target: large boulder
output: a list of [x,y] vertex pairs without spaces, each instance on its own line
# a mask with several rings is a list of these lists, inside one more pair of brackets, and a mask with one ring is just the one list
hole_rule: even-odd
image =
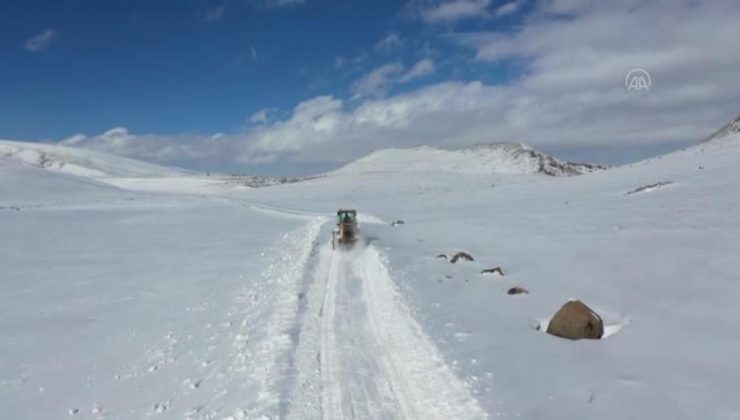
[[561,307],[553,317],[548,324],[547,333],[564,338],[576,340],[585,338],[588,339],[599,339],[603,336],[604,330],[603,322],[600,316],[582,302],[578,300],[568,302]]

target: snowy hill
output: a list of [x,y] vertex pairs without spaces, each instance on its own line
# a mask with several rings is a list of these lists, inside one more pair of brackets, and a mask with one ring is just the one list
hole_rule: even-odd
[[737,118],[730,122],[715,133],[711,136],[704,141],[706,142],[717,141],[721,141],[729,138],[731,141],[740,131],[740,115]]
[[28,206],[33,206],[87,202],[116,199],[127,197],[124,191],[89,178],[70,175],[65,173],[52,173],[48,171],[0,156],[0,209],[19,209]]
[[[605,419],[734,419],[740,411],[737,395],[740,339],[739,277],[740,233],[740,132],[732,129],[718,139],[653,159],[580,177],[509,176],[513,173],[541,174],[558,169],[520,145],[494,145],[452,152],[429,148],[378,152],[328,176],[271,188],[234,189],[205,184],[212,194],[193,194],[192,184],[180,185],[177,178],[88,178],[45,170],[39,160],[0,156],[0,355],[0,405],[6,418],[307,419]],[[581,299],[602,317],[607,332],[602,340],[569,341],[542,332],[560,305],[572,298]],[[358,208],[362,241],[351,251],[333,251],[330,242],[337,207]],[[474,256],[474,261],[452,262],[436,256],[462,251]],[[25,201],[28,194],[42,206],[3,206]],[[148,192],[121,191],[101,182],[116,183]],[[512,287],[527,289],[528,293],[508,295]],[[501,266],[500,275],[483,272]]]
[[602,166],[589,164],[564,162],[522,144],[512,143],[489,143],[458,150],[448,150],[425,146],[406,149],[388,149],[380,150],[347,165],[334,172],[334,174],[346,174],[409,171],[448,172],[478,174],[540,174],[552,176],[571,176],[606,169]]
[[0,140],[0,157],[34,167],[79,176],[93,178],[122,177],[153,177],[184,176],[192,173],[184,170],[160,166],[136,160],[84,149],[58,145],[34,143]]
[[[628,168],[641,168],[640,171],[656,173],[674,173],[682,178],[688,171],[701,170],[722,164],[733,164],[738,157],[735,153],[740,153],[740,117],[738,117],[707,138],[695,144],[676,151],[627,165]],[[614,168],[620,170],[624,168]]]

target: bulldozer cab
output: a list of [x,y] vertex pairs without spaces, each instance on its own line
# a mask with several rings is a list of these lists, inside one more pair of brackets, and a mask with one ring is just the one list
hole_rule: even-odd
[[341,209],[337,211],[337,229],[334,231],[332,243],[334,249],[339,244],[349,246],[353,245],[356,240],[357,234],[357,212],[353,209]]
[[356,224],[356,210],[339,210],[337,213],[338,219],[338,223],[340,224],[347,223],[352,224]]

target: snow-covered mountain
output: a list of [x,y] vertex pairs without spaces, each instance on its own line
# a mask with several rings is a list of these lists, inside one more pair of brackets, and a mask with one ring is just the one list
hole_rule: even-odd
[[540,174],[552,176],[571,176],[606,169],[602,166],[584,163],[564,162],[553,157],[535,150],[524,144],[502,142],[477,145],[472,147],[455,150],[449,150],[426,146],[404,149],[385,149],[374,152],[367,156],[346,165],[333,173],[336,174],[350,174],[407,171],[420,171],[489,174]]
[[[35,155],[22,151],[0,158],[0,404],[7,419],[140,418],[431,419],[720,419],[735,418],[740,409],[737,393],[740,361],[733,353],[740,345],[739,273],[740,199],[740,131],[732,129],[718,139],[666,155],[582,177],[510,176],[501,173],[545,173],[524,147],[490,146],[454,152],[428,148],[376,154],[329,176],[272,188],[223,188],[222,183],[182,182],[185,177],[98,178],[51,171]],[[583,300],[604,319],[605,335],[601,341],[568,341],[542,332],[556,310],[571,297]],[[334,251],[330,245],[336,209],[347,206],[359,209],[363,242],[349,252]],[[454,264],[436,256],[462,251],[475,259]],[[63,167],[89,158],[89,151],[74,160],[65,158]],[[141,173],[126,164],[115,170],[123,174]],[[530,291],[513,297],[506,292],[516,286]],[[147,191],[124,191],[104,183]],[[501,276],[484,273],[501,266]]]
[[711,136],[707,138],[704,142],[719,141],[726,139],[731,139],[735,137],[740,131],[740,116],[731,121]]
[[155,177],[182,176],[192,174],[185,170],[157,165],[141,161],[85,149],[59,145],[0,140],[0,159],[18,162],[30,166],[68,174],[91,178],[124,177]]

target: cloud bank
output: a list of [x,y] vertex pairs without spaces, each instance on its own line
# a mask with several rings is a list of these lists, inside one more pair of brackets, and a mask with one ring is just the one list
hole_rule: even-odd
[[[488,84],[474,80],[444,81],[388,96],[391,87],[436,71],[434,61],[424,58],[408,69],[399,63],[390,63],[372,70],[353,83],[348,100],[338,95],[322,95],[303,101],[287,112],[266,111],[253,115],[251,125],[241,132],[222,135],[186,135],[176,136],[134,135],[120,128],[101,135],[75,138],[73,144],[161,162],[196,160],[242,164],[344,162],[380,148],[414,146],[423,144],[454,147],[489,141],[519,141],[543,148],[641,147],[700,140],[740,112],[740,80],[737,76],[740,60],[737,42],[740,37],[740,3],[733,0],[674,0],[599,2],[580,0],[554,0],[540,2],[517,30],[504,32],[447,32],[443,35],[472,57],[469,65],[488,66],[517,62],[524,68],[520,76],[504,84]],[[631,91],[625,87],[624,78],[632,68],[644,68],[651,74],[653,82],[650,91]],[[434,20],[446,16],[467,16],[463,6],[437,6]]]

